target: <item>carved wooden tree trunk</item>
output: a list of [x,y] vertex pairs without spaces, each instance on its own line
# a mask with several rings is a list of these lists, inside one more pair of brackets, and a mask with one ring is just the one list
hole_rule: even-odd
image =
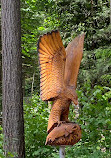
[[6,157],[10,157],[6,155],[8,154],[6,153],[10,152],[15,155],[17,155],[13,157],[19,158],[23,158],[25,157],[24,138],[24,130],[23,111],[22,90],[22,76],[21,72],[22,68],[21,57],[21,39],[20,18],[20,0],[1,0],[2,8],[2,46],[3,74],[3,123],[4,143],[4,148]]

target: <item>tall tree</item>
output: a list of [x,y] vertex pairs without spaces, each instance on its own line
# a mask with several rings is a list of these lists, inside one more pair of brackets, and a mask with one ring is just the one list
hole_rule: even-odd
[[22,73],[21,50],[21,34],[20,13],[20,0],[1,0],[2,10],[2,57],[3,63],[2,67],[3,73],[3,83],[2,81],[3,87],[3,103],[2,101],[3,107],[3,123],[4,141],[4,145],[5,155],[7,158],[8,152],[13,154],[15,158],[21,158],[25,157],[24,140],[24,128],[23,113],[23,109],[22,88]]
[[110,1],[110,25],[111,23],[111,0]]

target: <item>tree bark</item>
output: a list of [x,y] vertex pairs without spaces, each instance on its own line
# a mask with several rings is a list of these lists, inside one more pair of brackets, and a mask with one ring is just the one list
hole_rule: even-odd
[[110,1],[110,26],[111,24],[111,0]]
[[22,81],[22,70],[21,49],[21,37],[20,10],[20,0],[1,0],[2,12],[2,63],[3,79],[2,84],[3,90],[2,88],[3,98],[2,102],[3,108],[3,124],[4,142],[4,146],[5,156],[9,158],[11,156],[8,156],[8,152],[12,153],[14,156],[14,158],[23,158],[25,157],[24,136],[24,129],[23,112]]

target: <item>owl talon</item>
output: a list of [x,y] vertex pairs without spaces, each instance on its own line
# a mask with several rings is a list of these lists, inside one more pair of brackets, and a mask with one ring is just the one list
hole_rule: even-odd
[[[63,123],[66,121],[60,121],[59,125],[61,125],[56,127],[48,134],[48,135],[46,139],[46,145],[73,145],[75,144],[80,140],[81,136],[81,129],[79,125],[75,124],[75,125],[72,123],[73,124],[69,123]],[[74,128],[75,127],[77,128]]]

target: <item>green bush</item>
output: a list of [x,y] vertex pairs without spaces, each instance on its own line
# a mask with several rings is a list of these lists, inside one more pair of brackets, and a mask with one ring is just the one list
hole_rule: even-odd
[[81,148],[83,151],[84,147],[85,149],[83,153],[85,152],[90,155],[88,156],[87,154],[86,157],[110,157],[111,143],[111,104],[109,103],[111,96],[111,89],[108,87],[95,86],[93,90],[90,90],[90,85],[86,85],[86,90],[87,94],[84,94],[82,90],[78,92],[80,103],[81,108],[79,118],[79,124],[81,124],[82,132]]
[[0,124],[0,158],[4,158],[3,149],[3,139],[2,128]]
[[[83,92],[82,89],[78,91],[79,101],[80,104],[79,117],[77,121],[81,126],[82,130],[82,138],[80,142],[79,142],[74,146],[66,147],[66,158],[77,158],[75,157],[82,158],[110,158],[111,156],[111,140],[111,107],[110,103],[111,93],[111,89],[108,87],[95,86],[91,91],[90,84],[88,83],[83,86],[86,88],[86,93]],[[41,101],[39,96],[37,95],[33,95],[31,99],[27,99],[29,100],[24,102],[24,107],[25,129],[25,136],[26,154],[26,158],[47,158],[45,157],[52,158],[59,158],[58,147],[57,148],[55,147],[45,146],[45,142],[47,134],[47,127],[49,111],[48,107],[45,103]],[[0,134],[0,158],[4,158],[3,151],[3,136],[4,135]],[[72,106],[71,105],[70,112],[70,120],[74,120],[75,114],[72,112],[74,111]],[[2,129],[0,126],[0,131],[2,131]]]
[[47,127],[49,111],[48,107],[45,103],[41,101],[39,96],[35,95],[33,95],[32,99],[29,99],[29,103],[28,104],[24,103],[24,109],[25,127],[25,136],[26,154],[26,158],[37,158],[35,157],[41,158],[50,157],[52,153],[52,151],[54,151],[57,149],[54,149],[48,146],[45,146],[45,142],[47,134]]
[[[95,86],[93,90],[91,90],[89,82],[83,86],[86,88],[87,94],[84,94],[82,90],[78,91],[79,100],[80,104],[80,114],[78,119],[78,123],[81,125],[82,131],[82,137],[81,141],[76,144],[75,146],[71,147],[66,147],[66,158],[77,158],[75,157],[82,158],[110,158],[111,156],[110,152],[111,148],[111,119],[110,121],[111,115],[111,106],[109,102],[111,97],[111,89],[107,87],[105,87]],[[28,104],[24,104],[25,112],[25,120],[26,152],[26,157],[36,158],[34,157],[43,158],[47,157],[49,158],[53,158],[51,157],[57,158],[59,157],[58,150],[58,148],[51,147],[47,146],[45,146],[45,141],[47,134],[46,132],[47,128],[48,119],[49,111],[48,107],[45,103],[40,100],[39,96],[35,95],[34,95]],[[74,117],[75,115],[72,111],[72,107],[71,105],[70,114],[70,119],[74,121]]]

